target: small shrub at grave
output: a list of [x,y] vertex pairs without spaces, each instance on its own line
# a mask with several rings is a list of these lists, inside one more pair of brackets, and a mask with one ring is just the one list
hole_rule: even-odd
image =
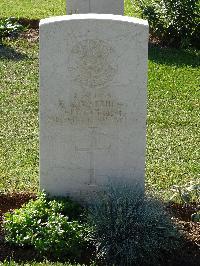
[[56,259],[61,259],[66,258],[74,261],[80,258],[84,250],[86,250],[88,242],[88,236],[89,230],[87,226],[83,221],[83,214],[81,215],[82,208],[77,204],[65,199],[55,200],[48,200],[45,194],[43,193],[34,201],[32,200],[27,204],[11,213],[6,213],[4,221],[5,235],[6,242],[20,246],[32,246],[43,255],[50,255],[51,258]]
[[94,239],[96,240],[97,250],[97,260],[104,265],[158,265],[162,262],[163,254],[172,254],[181,243],[180,237],[177,230],[174,226],[164,210],[160,202],[150,197],[144,196],[139,186],[129,186],[122,184],[113,184],[108,186],[105,192],[97,194],[89,206],[89,220],[94,229]]
[[3,38],[8,37],[15,37],[21,32],[25,30],[25,27],[16,22],[14,18],[10,18],[2,19],[0,17],[0,42]]
[[148,19],[151,31],[152,34],[160,39],[164,44],[168,45],[172,45],[184,47],[187,47],[191,45],[198,47],[200,42],[200,35],[199,26],[200,18],[199,14],[200,10],[199,0],[136,0],[137,3],[142,13],[142,17]]

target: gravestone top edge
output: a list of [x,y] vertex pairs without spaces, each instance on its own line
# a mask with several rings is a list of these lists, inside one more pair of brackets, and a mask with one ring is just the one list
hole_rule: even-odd
[[117,15],[107,14],[101,14],[92,13],[88,14],[77,14],[60,16],[56,16],[43,19],[40,20],[39,26],[45,25],[57,22],[81,20],[106,20],[104,21],[108,20],[124,22],[126,22],[141,25],[148,27],[148,21],[146,20],[141,19],[133,17]]

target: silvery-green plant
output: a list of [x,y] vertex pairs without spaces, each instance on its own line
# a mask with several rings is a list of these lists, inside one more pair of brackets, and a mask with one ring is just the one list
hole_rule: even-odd
[[128,184],[119,183],[110,183],[104,191],[96,194],[92,201],[92,204],[89,204],[89,212],[90,210],[89,220],[94,229],[94,239],[96,239],[97,251],[97,258],[105,265],[159,265],[162,258],[163,252],[169,252],[176,248],[179,242],[177,231],[171,222],[159,201],[151,198],[150,196],[144,196],[143,191],[140,186]]
[[191,181],[190,183],[182,186],[174,185],[171,190],[174,192],[171,198],[170,197],[170,201],[175,200],[179,200],[183,203],[185,204],[189,204],[193,202],[194,201],[198,203],[200,203],[200,183],[199,183],[196,181]]
[[171,190],[174,192],[174,193],[170,199],[170,201],[176,200],[177,201],[182,201],[180,202],[187,206],[188,206],[192,204],[196,204],[196,208],[195,212],[191,215],[191,221],[194,222],[200,222],[200,183],[199,183],[196,181],[191,181],[190,183],[183,186],[174,185]]
[[0,18],[0,40],[1,40],[6,37],[11,36],[16,36],[21,32],[26,29],[25,28],[25,27],[16,22],[14,18],[5,18],[7,19]]

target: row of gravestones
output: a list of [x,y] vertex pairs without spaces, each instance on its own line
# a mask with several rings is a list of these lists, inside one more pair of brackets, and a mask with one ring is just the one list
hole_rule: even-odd
[[[40,23],[40,187],[51,195],[70,196],[78,200],[85,200],[94,191],[101,189],[111,180],[116,180],[138,184],[144,187],[145,156],[146,122],[146,92],[147,70],[148,32],[148,21],[118,15],[104,14],[74,14],[70,15],[43,19]],[[104,13],[123,14],[123,1],[118,0],[71,0],[68,5],[68,13]]]

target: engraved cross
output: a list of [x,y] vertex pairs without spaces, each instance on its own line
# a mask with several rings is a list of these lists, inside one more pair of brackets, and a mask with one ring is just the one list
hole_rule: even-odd
[[89,127],[90,131],[90,143],[89,147],[81,148],[75,146],[75,150],[81,152],[88,152],[89,154],[90,161],[89,172],[89,185],[94,185],[95,183],[95,174],[96,176],[95,169],[95,152],[99,150],[105,150],[109,151],[111,146],[112,145],[101,147],[99,147],[97,141],[97,136],[102,134],[98,132],[97,131],[97,127]]

